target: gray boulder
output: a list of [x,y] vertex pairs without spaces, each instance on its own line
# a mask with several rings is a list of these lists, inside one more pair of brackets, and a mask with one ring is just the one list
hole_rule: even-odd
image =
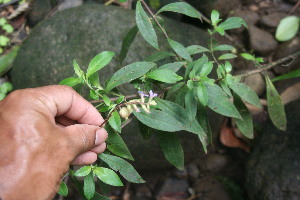
[[300,156],[299,158],[300,150],[300,132],[299,134],[300,126],[299,122],[300,116],[299,112],[300,108],[300,101],[296,101],[286,105],[286,110],[288,122],[287,127],[287,131],[283,132],[277,129],[269,122],[261,136],[253,151],[247,166],[247,182],[246,186],[251,200],[296,200],[300,199]]
[[[69,9],[58,13],[54,16],[40,23],[32,32],[24,43],[19,52],[10,75],[13,83],[16,89],[42,86],[53,84],[57,84],[65,78],[74,75],[72,64],[72,60],[76,59],[80,65],[85,69],[91,59],[97,54],[106,50],[118,52],[121,47],[121,43],[122,39],[126,33],[135,23],[135,15],[133,11],[113,6],[104,6],[97,4],[91,4]],[[122,135],[136,160],[133,165],[141,169],[158,169],[171,167],[165,160],[160,148],[155,141],[153,136],[150,141],[143,140],[136,121],[135,121],[122,130]],[[208,38],[205,31],[200,30],[192,26],[166,19],[165,26],[172,39],[181,42],[185,45],[197,44],[205,46]],[[140,61],[153,53],[154,49],[149,45],[138,34],[138,36],[131,47],[124,64]],[[186,133],[181,134],[182,143],[185,149],[186,161],[193,159],[199,155],[203,155],[202,146],[195,135]],[[117,60],[113,60],[111,64],[102,69],[100,75],[100,79],[102,83],[110,77],[120,67]],[[212,129],[214,136],[216,136],[220,125],[221,118],[214,116],[214,125]],[[168,44],[159,32],[159,41],[161,49],[168,49]],[[132,88],[125,86],[120,89],[123,94],[129,94],[136,93]]]

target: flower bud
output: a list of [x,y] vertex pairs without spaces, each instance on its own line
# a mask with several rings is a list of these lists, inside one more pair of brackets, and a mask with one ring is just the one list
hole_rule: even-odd
[[127,107],[122,107],[119,112],[120,116],[125,119],[129,119],[127,118],[129,117],[131,113]]

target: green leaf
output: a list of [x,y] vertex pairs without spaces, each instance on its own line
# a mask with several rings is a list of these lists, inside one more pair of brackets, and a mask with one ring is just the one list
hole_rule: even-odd
[[116,111],[114,111],[111,115],[111,116],[108,121],[111,127],[116,131],[120,133],[121,131],[121,119],[119,113]]
[[218,60],[232,59],[238,57],[234,54],[230,53],[225,53],[227,54],[224,54],[218,57]]
[[67,78],[63,80],[58,84],[61,85],[66,85],[72,87],[82,82],[81,81],[79,78],[72,77],[68,77],[70,78]]
[[115,73],[108,82],[106,87],[105,91],[108,92],[112,89],[120,85],[131,81],[138,78],[143,75],[147,73],[149,70],[155,66],[156,66],[156,64],[151,62],[135,62],[137,63],[133,63],[122,68]]
[[181,76],[179,76],[174,72],[170,70],[158,69],[156,70],[154,70],[148,73],[147,76],[148,78],[159,81],[166,83],[175,83],[183,79]]
[[131,28],[128,32],[124,38],[122,42],[122,45],[119,56],[120,62],[121,64],[126,57],[128,52],[128,51],[134,40],[138,32],[138,30],[137,26],[135,26]]
[[110,167],[114,170],[117,171],[119,171],[122,176],[127,180],[130,182],[137,183],[143,183],[145,182],[135,169],[134,169],[132,165],[123,159],[116,156],[111,155],[103,153],[99,155],[99,158],[102,160]]
[[200,104],[198,104],[197,114],[197,118],[200,124],[207,136],[208,143],[212,143],[212,134],[208,118],[206,108],[207,107]]
[[208,100],[208,95],[206,87],[201,83],[195,88],[195,92],[196,94],[198,99],[203,106],[207,106]]
[[133,112],[133,113],[137,118],[140,121],[144,124],[154,129],[170,132],[181,131],[179,130],[184,130],[184,126],[179,122],[175,119],[169,114],[165,112],[158,110],[151,110],[151,113],[141,112]]
[[177,72],[180,68],[186,64],[186,62],[175,62],[173,63],[168,63],[163,65],[158,68],[161,70],[170,70],[174,72]]
[[167,11],[175,12],[183,14],[193,18],[197,18],[201,19],[201,15],[199,11],[198,11],[190,5],[186,3],[182,2],[177,2],[175,3],[171,3],[166,5],[159,10],[156,14],[158,14],[162,12]]
[[192,57],[191,59],[190,55],[185,47],[181,44],[173,40],[169,39],[168,40],[168,41],[173,50],[181,57],[191,62],[192,61]]
[[[7,24],[7,20],[5,18],[1,17],[0,20],[0,26],[5,26],[3,25]],[[1,0],[0,2],[1,4]]]
[[184,82],[180,82],[175,84],[168,90],[168,95],[175,92],[185,85],[185,83]]
[[111,102],[112,103],[110,99],[107,95],[103,95],[102,98],[103,98],[103,102],[108,106],[111,106]]
[[79,65],[75,59],[73,61],[73,66],[75,73],[79,78],[83,78],[84,77],[84,73],[81,69]]
[[213,68],[213,63],[211,60],[210,62],[206,62],[203,66],[200,72],[200,76],[206,76],[210,74]]
[[93,58],[89,64],[86,75],[87,77],[87,78],[91,75],[98,71],[108,64],[112,59],[114,57],[115,53],[110,51],[105,51],[97,55]]
[[216,84],[212,85],[207,84],[206,86],[208,94],[208,101],[207,106],[214,111],[222,115],[224,115],[230,117],[238,118],[240,119],[241,117],[239,113],[235,107],[222,89],[217,85]]
[[212,10],[211,15],[211,21],[213,25],[216,25],[218,23],[219,19],[219,12],[216,10]]
[[195,118],[197,110],[197,103],[194,93],[192,89],[188,89],[190,90],[187,90],[187,92],[185,96],[185,103],[186,111],[189,117],[189,119],[191,122],[195,120]]
[[162,132],[158,132],[156,135],[156,137],[161,148],[165,157],[168,161],[171,164],[180,170],[183,170],[184,168],[184,155],[182,146],[178,137],[175,133]]
[[85,177],[84,180],[84,189],[83,187],[85,197],[89,200],[94,196],[95,192],[95,184],[93,176],[93,173],[91,173]]
[[188,46],[186,49],[190,55],[198,54],[201,53],[210,51],[206,48],[199,45],[190,45],[192,46]]
[[99,98],[98,94],[95,94],[97,93],[93,90],[90,90],[89,96],[93,99],[95,100],[99,100]]
[[78,177],[86,176],[90,173],[92,169],[91,166],[85,166],[83,167],[82,167],[75,172],[74,175],[75,176],[80,176]]
[[284,18],[280,21],[280,22],[276,30],[275,37],[278,41],[286,41],[292,39],[297,33],[299,29],[300,18],[296,16],[288,16]]
[[98,72],[96,72],[93,74],[88,78],[91,85],[99,89],[103,90],[103,89],[100,84],[99,76]]
[[192,71],[194,71],[196,75],[200,75],[198,74],[200,73],[202,68],[203,68],[204,64],[208,63],[208,58],[204,53],[203,56],[197,60],[193,62],[194,64],[192,68],[193,68]]
[[175,57],[176,55],[172,53],[163,51],[159,51],[157,52],[146,58],[145,57],[145,61],[152,62],[156,62],[164,59],[170,57]]
[[17,55],[18,52],[20,47],[18,46],[15,47],[8,53],[0,57],[0,76],[4,75],[11,67],[14,60]]
[[107,184],[114,186],[123,186],[123,184],[118,175],[112,170],[107,168],[101,167],[95,167],[93,171],[94,175],[95,175],[102,181]]
[[125,99],[125,97],[123,96],[121,96],[119,97],[118,98],[116,101],[116,104],[118,104],[122,103]]
[[12,91],[13,89],[13,87],[11,83],[9,82],[5,82],[1,84],[0,87],[0,93],[6,94],[7,93]]
[[[203,146],[205,152],[208,150],[206,149],[207,143],[207,137],[205,133],[198,122],[195,120],[192,122],[190,122],[188,114],[187,114],[185,109],[179,105],[173,102],[168,101],[157,98],[156,97],[156,101],[157,103],[159,108],[170,115],[169,118],[173,118],[173,121],[177,121],[177,125],[181,124],[182,128],[181,130],[185,130],[193,133],[198,135],[198,137],[200,140]],[[162,120],[165,117],[161,117]]]
[[231,51],[235,49],[233,46],[229,45],[219,45],[214,47],[213,46],[213,51]]
[[277,77],[273,79],[272,78],[272,82],[276,82],[276,81],[288,79],[293,78],[300,77],[300,69],[298,69],[293,71],[292,71],[288,73]]
[[7,46],[10,41],[11,40],[7,37],[3,35],[0,35],[0,46]]
[[226,72],[226,73],[230,73],[232,70],[232,66],[230,62],[226,61],[224,67],[224,68]]
[[[80,181],[79,182],[75,176],[71,176],[72,181],[79,192],[83,197],[84,195],[83,187],[84,187],[82,183]],[[110,200],[110,199],[104,196],[99,194],[97,192],[93,195],[95,196],[91,199],[94,200]]]
[[6,31],[8,33],[13,33],[14,29],[10,24],[4,24],[6,25],[2,26],[2,29]]
[[268,111],[269,115],[271,119],[271,120],[275,126],[276,127],[281,130],[285,131],[286,129],[286,122],[287,124],[286,116],[283,104],[279,94],[278,93],[273,84],[268,76],[265,76],[267,87],[267,93]]
[[236,17],[231,17],[227,19],[222,23],[218,25],[220,26],[217,26],[223,29],[226,30],[232,29],[239,28],[242,26],[246,27],[247,28],[248,28],[246,23],[242,18]]
[[259,108],[261,108],[260,100],[259,99],[257,95],[251,88],[246,85],[242,83],[238,83],[234,82],[228,86],[243,99],[247,102]]
[[123,140],[121,136],[117,133],[109,126],[105,126],[106,131],[107,129],[108,134],[107,145],[107,149],[111,152],[117,155],[126,159],[133,160],[135,160],[134,159],[131,154],[126,144]]
[[243,119],[235,119],[237,126],[243,135],[248,138],[253,139],[253,123],[251,115],[248,109],[240,97],[235,93],[234,94],[234,104],[239,112],[242,118]]
[[61,182],[59,189],[58,194],[62,196],[67,196],[68,194],[68,189],[67,185],[63,182]]
[[136,5],[136,20],[137,26],[141,34],[146,41],[155,48],[158,49],[159,49],[158,41],[157,40],[157,36],[155,31],[152,25],[151,20],[146,13],[143,8],[140,1],[138,1]]
[[249,60],[255,61],[255,56],[252,55],[248,53],[242,53],[240,54],[244,59]]

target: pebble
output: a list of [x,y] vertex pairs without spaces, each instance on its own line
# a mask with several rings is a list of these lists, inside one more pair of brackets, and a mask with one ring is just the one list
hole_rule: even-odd
[[165,180],[161,187],[158,191],[156,197],[156,199],[163,199],[167,198],[174,199],[185,199],[189,197],[188,190],[190,186],[189,185],[186,179],[182,179],[172,178],[170,177],[166,179]]
[[208,155],[202,166],[201,166],[203,170],[208,171],[212,173],[217,173],[221,171],[229,164],[230,164],[230,160],[228,156],[220,154],[214,153],[209,155]]
[[278,25],[281,19],[285,17],[288,14],[281,12],[276,12],[266,15],[262,16],[261,20],[261,24],[271,28],[276,28]]
[[271,52],[275,50],[277,47],[277,43],[272,34],[266,31],[261,29],[254,26],[249,26],[250,45],[253,50],[258,53],[262,55],[266,55]]

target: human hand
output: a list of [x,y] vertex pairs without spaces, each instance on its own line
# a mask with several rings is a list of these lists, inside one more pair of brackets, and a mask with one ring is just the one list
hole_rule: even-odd
[[102,153],[106,147],[105,141],[107,138],[107,133],[104,128],[98,128],[104,121],[100,114],[89,102],[85,100],[71,88],[66,86],[46,86],[41,88],[18,90],[13,92],[0,102],[0,198],[7,199],[52,199],[57,191],[62,177],[68,170],[70,164],[79,165],[86,165],[95,162],[97,158],[97,154]]

